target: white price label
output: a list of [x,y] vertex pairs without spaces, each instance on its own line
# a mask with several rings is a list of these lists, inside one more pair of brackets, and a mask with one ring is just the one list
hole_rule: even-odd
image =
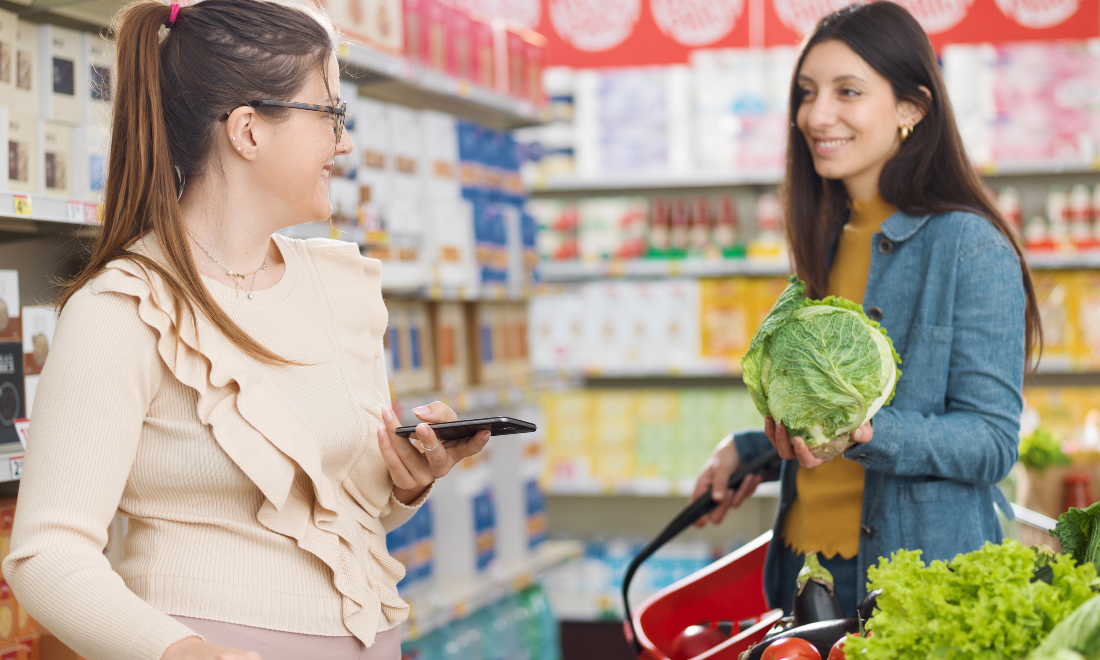
[[83,223],[85,215],[84,206],[83,202],[75,202],[71,201],[67,203],[67,217],[68,221],[78,223]]
[[10,470],[12,479],[20,479],[22,472],[24,459],[23,455],[10,457],[9,460]]

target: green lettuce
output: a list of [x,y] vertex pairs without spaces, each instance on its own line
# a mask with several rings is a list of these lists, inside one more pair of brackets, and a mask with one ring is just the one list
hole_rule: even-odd
[[987,543],[977,551],[957,556],[949,562],[935,561],[926,566],[920,559],[920,551],[901,550],[868,569],[869,590],[881,588],[876,612],[868,624],[872,636],[867,638],[849,636],[844,646],[847,657],[863,660],[951,660],[969,658],[1017,660],[1026,656],[1061,622],[1094,595],[1092,586],[1097,580],[1096,568],[1090,564],[1079,565],[1066,555],[1057,556],[1049,563],[1053,576],[1050,584],[1031,580],[1036,556],[1034,551],[1011,539],[999,545]]
[[1062,547],[1062,552],[1073,557],[1078,563],[1094,565],[1100,573],[1100,501],[1084,509],[1071,508],[1059,516],[1055,529],[1050,532],[1052,536],[1058,538]]
[[743,379],[760,414],[786,426],[791,433],[802,437],[816,454],[836,455],[848,444],[849,434],[870,418],[892,399],[901,373],[897,366],[901,361],[883,327],[866,316],[859,304],[833,295],[822,300],[805,299],[805,284],[793,275],[788,285],[752,338],[747,355],[742,359]]
[[1100,596],[1094,596],[1055,627],[1029,658],[1029,660],[1060,660],[1074,657],[1095,660],[1100,658]]

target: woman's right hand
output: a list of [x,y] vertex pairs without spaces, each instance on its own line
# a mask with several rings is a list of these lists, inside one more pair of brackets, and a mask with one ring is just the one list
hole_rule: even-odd
[[262,660],[261,654],[253,651],[244,651],[210,644],[197,637],[187,637],[169,646],[162,655],[161,660]]
[[709,491],[718,505],[694,524],[698,527],[704,527],[708,521],[716,525],[720,524],[731,507],[737,507],[754,492],[756,488],[763,480],[760,475],[748,475],[736,492],[728,488],[727,484],[731,475],[742,466],[731,434],[718,443],[698,477],[691,497],[692,501]]

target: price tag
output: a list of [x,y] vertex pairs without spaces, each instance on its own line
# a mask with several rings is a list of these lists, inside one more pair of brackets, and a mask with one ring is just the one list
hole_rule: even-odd
[[68,201],[66,205],[66,216],[68,221],[76,223],[83,223],[85,218],[84,204],[81,202]]
[[469,81],[465,80],[460,80],[458,84],[457,91],[457,95],[464,98],[469,96],[471,92],[471,86]]
[[13,456],[9,458],[9,464],[12,479],[20,479],[22,473],[24,457],[22,454],[18,456]]
[[29,419],[23,418],[16,419],[14,423],[16,431],[24,450],[26,450],[29,430]]
[[101,220],[101,212],[102,206],[93,202],[86,202],[84,205],[84,222],[88,224],[100,224]]
[[28,196],[17,195],[13,196],[14,204],[14,215],[28,216],[32,216],[32,207],[31,200]]

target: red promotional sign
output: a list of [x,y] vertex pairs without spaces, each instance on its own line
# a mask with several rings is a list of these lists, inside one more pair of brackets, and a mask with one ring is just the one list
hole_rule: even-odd
[[[797,44],[824,14],[851,4],[851,0],[541,0],[541,12],[527,11],[527,15],[540,17],[537,30],[549,39],[549,65],[584,67],[644,66],[686,63],[694,49],[786,45]],[[912,12],[928,33],[937,50],[946,44],[1094,38],[1100,36],[1100,3],[1096,0],[895,0]]]

